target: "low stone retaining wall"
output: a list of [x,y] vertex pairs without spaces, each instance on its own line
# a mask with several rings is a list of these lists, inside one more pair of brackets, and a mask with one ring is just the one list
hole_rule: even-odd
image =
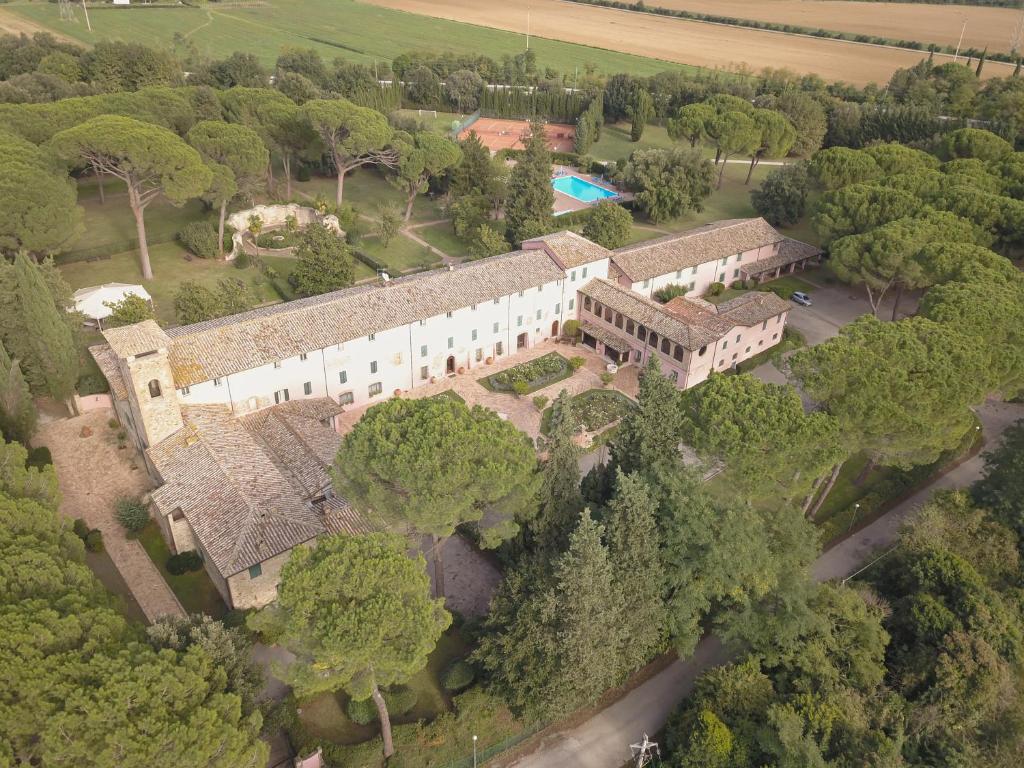
[[[338,218],[331,214],[322,215],[313,208],[292,203],[277,205],[260,205],[231,214],[226,221],[227,225],[235,231],[232,237],[233,248],[227,259],[234,260],[245,248],[245,239],[252,237],[248,229],[250,217],[259,216],[262,221],[264,231],[285,227],[288,217],[294,216],[299,228],[303,229],[314,223],[320,223],[344,238],[345,232],[341,228]],[[262,254],[270,249],[261,249]]]

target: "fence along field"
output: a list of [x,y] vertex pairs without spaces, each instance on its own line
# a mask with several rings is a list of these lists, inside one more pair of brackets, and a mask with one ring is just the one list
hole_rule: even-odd
[[725,0],[646,0],[647,7],[658,7],[768,22],[797,25],[897,39],[956,46],[964,28],[963,48],[986,48],[991,52],[1009,53],[1015,48],[1020,49],[1024,32],[1024,10],[1019,9],[942,4],[858,2],[854,0]]
[[[536,36],[580,43],[709,68],[734,68],[742,64],[756,71],[764,67],[784,67],[801,74],[814,73],[828,80],[840,80],[861,85],[871,82],[885,83],[895,69],[913,66],[926,55],[922,52],[695,22],[552,0],[504,0],[499,3],[482,3],[477,0],[368,0],[378,6],[525,33],[528,9],[531,33]],[[984,69],[982,78],[1012,74],[1013,66],[989,61]],[[935,54],[936,64],[951,61],[953,56]],[[931,12],[934,6],[916,5],[922,15]],[[869,3],[870,7],[884,10],[885,4]],[[658,6],[658,0],[651,0],[647,5]]]
[[[269,0],[245,7],[226,3],[209,3],[201,8],[181,6],[171,8],[90,6],[92,33],[87,30],[79,7],[76,12],[78,23],[61,21],[58,3],[42,3],[0,5],[7,17],[26,20],[86,44],[111,39],[172,47],[178,34],[201,54],[217,60],[239,50],[255,55],[266,65],[272,65],[283,48],[314,48],[329,62],[336,57],[370,65],[391,60],[397,55],[414,51],[452,51],[486,55],[498,60],[524,51],[525,35],[413,14],[350,0]],[[684,65],[591,46],[599,44],[583,39],[577,43],[538,39],[531,42],[541,66],[568,73],[591,62],[604,74],[628,71],[645,77],[670,68],[693,69]]]

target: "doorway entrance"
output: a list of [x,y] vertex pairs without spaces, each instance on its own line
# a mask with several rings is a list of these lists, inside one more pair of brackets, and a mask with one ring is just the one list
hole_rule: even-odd
[[528,340],[528,335],[525,331],[517,336],[517,349],[521,349],[526,348]]
[[559,327],[559,323],[556,319],[552,324],[551,329],[551,338],[557,338],[558,334]]
[[456,369],[454,356],[448,356],[446,364],[446,374],[451,375],[455,373]]

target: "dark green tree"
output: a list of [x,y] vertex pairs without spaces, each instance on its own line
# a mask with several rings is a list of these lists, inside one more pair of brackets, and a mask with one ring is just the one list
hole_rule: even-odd
[[340,289],[352,285],[355,267],[350,247],[337,234],[321,224],[312,224],[304,232],[299,246],[296,251],[297,265],[289,277],[289,282],[300,296],[312,296]]
[[703,202],[711,193],[714,174],[710,161],[705,159],[697,151],[678,148],[670,150],[637,150],[632,153],[621,174],[621,180],[626,188],[635,193],[635,207],[643,213],[654,223],[677,218],[692,210],[703,211]]
[[216,293],[205,286],[189,280],[181,283],[174,297],[175,316],[179,324],[186,325],[200,322],[218,317],[223,314],[220,300]]
[[554,194],[551,185],[551,154],[548,148],[543,125],[535,123],[531,125],[531,135],[510,176],[507,201],[505,205],[506,237],[514,246],[529,238],[547,234],[553,227],[553,216]]
[[639,89],[635,92],[629,111],[631,121],[630,140],[635,143],[640,141],[647,123],[651,120],[654,114],[654,104],[649,92],[643,89]]
[[31,392],[22,372],[19,361],[11,359],[0,340],[0,439],[15,440],[27,445],[35,430],[38,414],[31,397]]
[[583,236],[609,249],[614,249],[626,244],[632,231],[633,219],[629,212],[619,205],[608,201],[602,201],[593,208],[582,229]]
[[772,169],[759,187],[751,190],[750,195],[752,205],[756,212],[774,226],[791,226],[804,216],[809,182],[805,163],[795,163]]
[[541,481],[538,498],[539,506],[537,516],[528,524],[533,547],[550,552],[563,552],[570,535],[577,524],[583,503],[579,488],[579,458],[581,451],[575,440],[580,427],[569,391],[563,389],[552,405],[551,426],[546,443],[547,457],[540,469]]
[[656,358],[652,357],[640,375],[638,396],[639,408],[631,411],[623,420],[617,434],[611,444],[612,464],[628,475],[635,472],[647,473],[659,465],[674,466],[679,463],[683,424],[683,416],[679,393],[672,382],[662,375]]
[[610,561],[625,600],[621,624],[624,636],[620,653],[625,669],[630,672],[640,668],[665,648],[667,632],[664,597],[665,577],[661,561],[659,533],[656,523],[657,506],[647,483],[638,474],[624,475],[619,469],[615,483],[615,493],[608,506],[606,517],[606,539]]

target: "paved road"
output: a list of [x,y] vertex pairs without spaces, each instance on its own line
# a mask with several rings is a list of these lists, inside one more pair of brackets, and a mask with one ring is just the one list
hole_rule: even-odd
[[[685,661],[678,661],[581,725],[566,732],[551,735],[541,741],[535,751],[513,763],[514,768],[619,768],[630,758],[628,745],[639,740],[645,732],[651,734],[658,732],[678,703],[690,693],[697,677],[703,672],[728,660],[728,654],[715,637],[709,636],[702,640],[693,656]],[[869,563],[894,542],[902,522],[936,490],[969,485],[980,476],[982,463],[980,455],[964,463],[894,509],[884,517],[820,556],[811,570],[817,581],[844,578]],[[988,445],[995,441],[1010,424],[1024,417],[1024,405],[989,401],[979,411]]]

